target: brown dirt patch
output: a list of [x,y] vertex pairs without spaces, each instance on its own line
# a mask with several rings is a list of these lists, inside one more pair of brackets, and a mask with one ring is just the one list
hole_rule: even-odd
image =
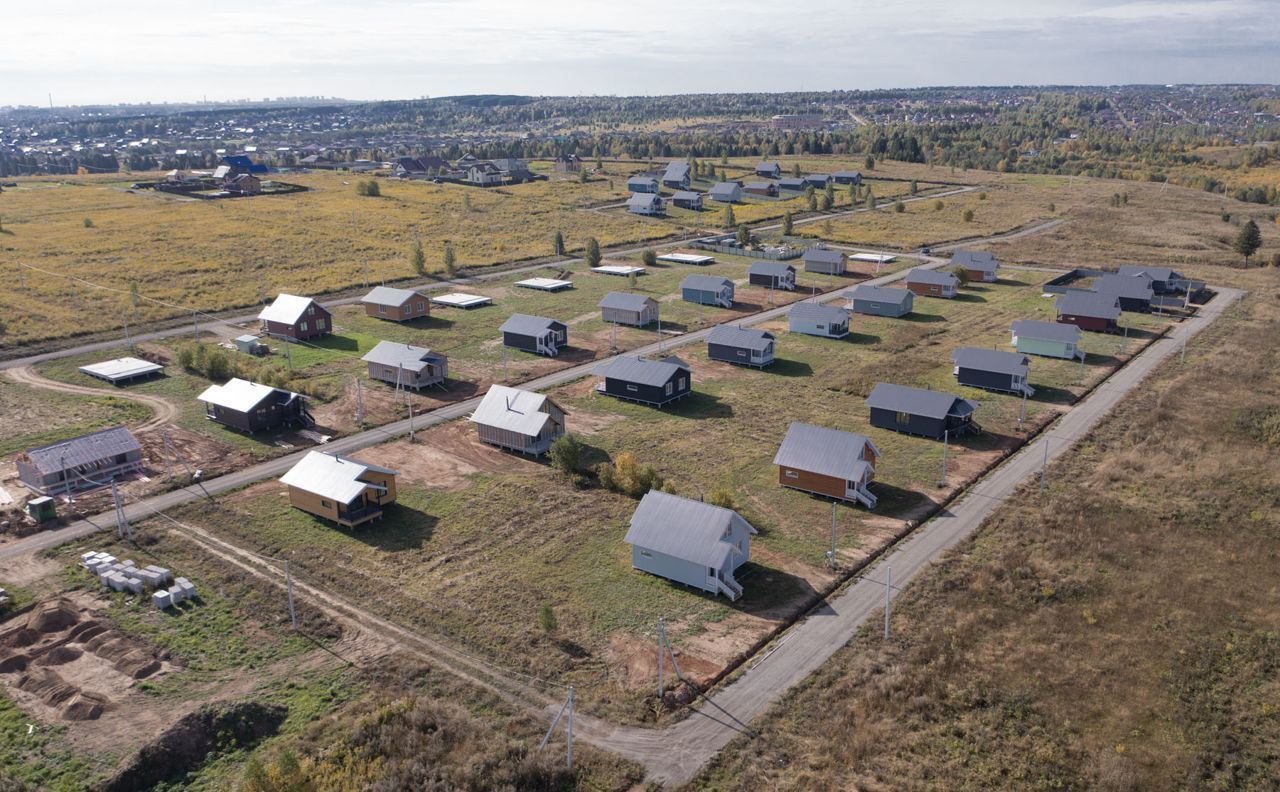
[[518,459],[479,442],[469,424],[453,422],[419,434],[412,443],[406,439],[379,446],[377,463],[401,471],[401,480],[430,488],[451,490],[464,488],[469,482],[468,477],[476,473],[505,471],[520,463]]
[[[619,632],[610,636],[605,656],[611,678],[624,690],[633,690],[653,687],[656,693],[658,658],[656,640],[642,638],[626,633]],[[680,670],[688,680],[701,684],[718,673],[723,664],[719,665],[700,656],[686,645],[685,647],[674,647],[676,660]],[[664,677],[668,687],[675,685],[678,679],[668,656],[664,662]]]

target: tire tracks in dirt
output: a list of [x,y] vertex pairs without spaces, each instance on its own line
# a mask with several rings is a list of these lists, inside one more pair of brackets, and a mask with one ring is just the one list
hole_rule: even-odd
[[150,395],[130,392],[125,390],[110,390],[77,385],[52,380],[42,376],[29,366],[23,366],[6,370],[6,375],[14,382],[36,388],[58,392],[99,397],[113,397],[142,404],[149,408],[153,414],[151,418],[133,427],[136,431],[143,432],[160,428],[175,421],[180,413],[178,407],[168,400]]

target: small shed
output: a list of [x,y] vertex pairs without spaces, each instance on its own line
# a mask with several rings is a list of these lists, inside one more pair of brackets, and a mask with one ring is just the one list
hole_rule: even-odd
[[654,193],[635,193],[627,200],[627,208],[630,213],[647,216],[660,216],[665,214],[665,199]]
[[223,385],[212,385],[196,398],[206,404],[206,418],[227,427],[252,433],[297,424],[309,426],[312,420],[305,406],[305,400],[302,395],[285,390],[237,378],[233,378]]
[[950,269],[960,267],[965,271],[970,282],[995,282],[998,278],[999,263],[991,252],[985,251],[958,250],[953,253],[950,263]]
[[689,275],[681,283],[682,300],[705,305],[715,305],[726,308],[731,308],[734,300],[735,288],[733,281],[727,278],[707,275]]
[[907,289],[882,287],[869,284],[863,284],[845,291],[844,295],[848,301],[846,307],[851,312],[861,314],[897,318],[910,314],[913,308],[913,292]]
[[556,439],[565,433],[567,413],[556,403],[544,394],[500,385],[492,385],[468,420],[477,425],[479,439],[483,442],[518,452],[536,455],[545,454]]
[[776,162],[761,162],[755,167],[755,175],[765,178],[777,179],[781,177],[782,169],[780,164]]
[[716,183],[709,191],[708,195],[711,200],[723,203],[739,203],[742,199],[743,188],[738,182],[730,181]]
[[801,302],[792,306],[789,315],[789,331],[827,338],[842,338],[849,334],[849,313],[843,309],[832,305],[812,302]]
[[699,193],[691,191],[676,191],[670,199],[673,206],[680,208],[698,211],[703,210],[703,195]]
[[42,495],[57,495],[79,490],[95,488],[116,479],[144,469],[142,447],[127,428],[119,426],[101,430],[68,440],[26,450],[15,459],[18,477],[29,489]]
[[447,357],[426,348],[382,340],[360,359],[368,364],[368,374],[371,379],[380,380],[397,386],[416,390],[429,386],[443,384],[447,377],[448,369]]
[[1055,304],[1056,322],[1075,325],[1083,330],[1102,332],[1115,332],[1121,312],[1119,300],[1116,296],[1084,291],[1070,291],[1057,298]]
[[769,197],[778,197],[778,185],[772,182],[758,182],[748,182],[742,190],[747,194]]
[[1116,296],[1122,311],[1137,312],[1149,312],[1154,293],[1150,277],[1145,274],[1129,275],[1108,274],[1097,278],[1094,283],[1094,290],[1100,294]]
[[361,301],[368,316],[393,321],[402,322],[429,316],[430,310],[430,299],[415,290],[379,286],[373,288]]
[[655,194],[659,192],[659,184],[657,179],[651,176],[643,175],[637,175],[629,178],[627,182],[627,190],[632,193],[646,193]]
[[556,356],[562,348],[567,346],[568,333],[566,324],[552,319],[516,313],[512,315],[500,328],[504,346],[529,352],[550,356]]
[[953,373],[959,383],[968,386],[1029,396],[1034,395],[1034,390],[1027,384],[1030,361],[1025,354],[969,347],[955,350],[952,354]]
[[332,327],[332,314],[311,298],[287,294],[279,294],[272,304],[261,311],[258,316],[263,323],[265,331],[270,336],[287,340],[305,340],[329,334]]
[[268,349],[266,345],[261,343],[259,336],[249,334],[244,334],[235,338],[233,342],[237,350],[246,354],[257,355],[263,355],[267,353]]
[[603,380],[596,387],[596,392],[618,398],[661,407],[687,396],[691,391],[691,372],[688,364],[675,356],[652,360],[631,356],[617,356],[598,365],[593,372]]
[[861,185],[863,181],[863,177],[859,170],[853,170],[836,171],[833,175],[834,183],[842,185]]
[[638,327],[646,326],[657,321],[659,313],[659,305],[657,301],[647,296],[627,292],[611,291],[598,304],[602,313],[602,319],[607,322]]
[[1011,325],[1011,344],[1021,353],[1064,359],[1084,359],[1086,353],[1079,347],[1083,332],[1079,327],[1071,324],[1033,320],[1016,320]]
[[796,271],[794,266],[779,261],[753,261],[748,270],[748,279],[750,284],[772,289],[786,290],[790,291],[796,289]]
[[806,249],[802,255],[802,260],[804,264],[804,272],[832,275],[844,275],[847,268],[847,256],[844,252],[823,247],[814,246]]
[[733,575],[750,558],[750,537],[758,532],[735,511],[652,489],[644,495],[632,516],[624,541],[631,545],[633,568],[717,595],[722,594],[733,600],[739,599],[744,591]]
[[867,489],[875,474],[875,469],[880,453],[870,439],[859,434],[797,422],[792,422],[772,462],[778,467],[780,485],[786,487],[839,500],[862,503],[869,508],[874,508],[878,498]]
[[311,450],[280,479],[286,485],[291,506],[300,510],[350,528],[380,518],[385,507],[395,502],[397,496],[396,483],[397,471],[335,454]]
[[973,416],[980,403],[953,394],[887,383],[877,383],[866,400],[870,413],[870,424],[879,428],[941,440],[946,434],[953,438],[973,427]]
[[920,268],[913,268],[907,275],[905,281],[907,289],[918,295],[931,297],[948,298],[954,298],[958,292],[959,284],[958,278],[952,273]]
[[707,353],[709,359],[738,365],[762,368],[771,364],[774,360],[776,337],[770,332],[753,328],[744,328],[732,325],[719,325],[712,330],[707,337]]

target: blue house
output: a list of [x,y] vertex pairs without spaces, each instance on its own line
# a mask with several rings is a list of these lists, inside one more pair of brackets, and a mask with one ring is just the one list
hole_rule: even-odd
[[651,176],[641,175],[629,177],[627,184],[627,191],[634,193],[659,193],[659,184],[657,179]]
[[733,281],[727,278],[707,275],[689,275],[681,283],[682,300],[705,305],[715,305],[726,308],[731,308],[733,304],[735,289]]
[[849,300],[845,308],[855,313],[896,318],[910,314],[913,308],[913,294],[909,289],[889,288],[867,284],[863,284],[844,292],[844,296]]

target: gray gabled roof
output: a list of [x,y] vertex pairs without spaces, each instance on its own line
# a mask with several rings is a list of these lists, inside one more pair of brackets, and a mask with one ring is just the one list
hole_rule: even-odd
[[802,256],[802,260],[806,262],[811,261],[825,263],[839,263],[844,260],[845,254],[841,251],[825,248],[812,247],[805,250]]
[[865,401],[869,408],[891,410],[929,418],[940,419],[950,416],[962,417],[975,411],[980,403],[949,393],[917,388],[888,383],[877,383]]
[[385,340],[380,342],[360,359],[364,361],[397,368],[402,367],[407,370],[419,373],[428,363],[444,361],[445,357],[426,348]]
[[1074,344],[1079,344],[1083,331],[1077,326],[1072,324],[1034,320],[1015,320],[1011,326],[1012,333],[1020,339],[1024,338]]
[[837,171],[832,175],[836,178],[855,178],[860,179],[862,175],[860,171],[854,170],[849,171]]
[[953,363],[962,368],[1012,375],[1026,376],[1029,369],[1029,360],[1025,354],[988,349],[967,347],[954,350],[951,356]]
[[393,306],[400,307],[415,297],[424,298],[421,294],[414,290],[408,289],[402,289],[383,286],[377,286],[361,299],[361,303],[368,304]]
[[792,306],[789,316],[797,318],[812,319],[824,322],[833,322],[838,323],[850,319],[847,311],[837,306],[811,302],[800,302]]
[[530,437],[536,437],[552,417],[541,409],[548,403],[556,404],[544,394],[495,384],[491,386],[470,417],[471,422],[506,430]]
[[863,284],[845,291],[844,295],[847,299],[856,300],[862,300],[901,305],[913,299],[910,291],[905,289],[882,287],[869,284]]
[[906,282],[911,283],[918,283],[936,285],[944,285],[959,286],[958,278],[953,274],[949,272],[941,272],[933,270],[920,268],[913,268],[906,277]]
[[1150,277],[1144,273],[1137,275],[1105,275],[1096,279],[1094,284],[1096,292],[1103,295],[1150,300],[1154,295]]
[[611,291],[599,302],[598,307],[602,308],[640,312],[651,306],[656,305],[656,301],[649,297],[642,295],[618,291]]
[[987,272],[993,272],[997,270],[999,265],[993,254],[987,251],[956,250],[953,255],[950,262],[952,266],[960,265],[966,269]]
[[760,163],[756,167],[756,171],[765,170],[780,170],[782,166],[778,163],[765,161]]
[[742,186],[735,182],[719,182],[712,186],[708,193],[713,197],[720,195],[733,195],[741,192]]
[[43,475],[94,463],[123,454],[141,451],[141,446],[127,428],[120,426],[105,429],[73,439],[31,449],[24,452],[25,458]]
[[642,183],[647,184],[655,183],[658,181],[655,177],[647,175],[635,175],[628,178],[627,183],[629,185]]
[[782,262],[774,261],[753,261],[749,267],[749,275],[765,275],[775,277],[783,277],[796,274],[794,266]]
[[779,180],[778,184],[780,188],[784,189],[799,188],[803,188],[805,183],[805,179],[801,177],[787,177]]
[[690,175],[690,164],[686,161],[678,161],[668,164],[664,171],[663,180],[682,179]]
[[688,275],[681,283],[681,289],[692,289],[702,291],[719,291],[727,287],[733,288],[733,281],[727,278],[708,275]]
[[529,336],[539,336],[550,330],[555,329],[556,325],[563,325],[555,320],[547,318],[517,313],[508,318],[500,328],[500,332]]
[[869,438],[859,434],[797,422],[792,422],[772,462],[777,465],[843,479],[847,481],[861,481],[870,465],[863,459],[864,449],[869,445],[875,458],[879,458],[879,452]]
[[703,566],[719,568],[735,548],[725,538],[732,535],[732,529],[737,526],[753,535],[757,531],[735,511],[651,489],[642,499],[632,516],[625,541],[631,545],[695,563]]
[[1082,291],[1068,291],[1057,298],[1055,305],[1058,314],[1102,318],[1114,320],[1120,318],[1121,312],[1116,295]]
[[1167,267],[1155,267],[1139,265],[1121,265],[1118,270],[1118,274],[1124,276],[1129,276],[1145,274],[1154,280],[1162,281],[1177,280],[1182,278],[1181,274]]
[[677,191],[672,194],[671,201],[693,201],[703,198],[700,193],[693,191]]
[[767,331],[751,328],[745,328],[729,325],[718,325],[707,336],[707,343],[745,349],[749,349],[762,351],[775,341],[776,337]]
[[650,386],[663,386],[679,371],[689,372],[689,366],[677,358],[666,358],[659,360],[651,360],[630,356],[619,356],[600,364],[592,371],[596,375],[631,383]]
[[663,199],[657,193],[633,193],[627,201],[628,207],[649,207],[656,204],[661,204]]
[[746,183],[744,190],[768,190],[773,184],[772,182],[754,181]]

